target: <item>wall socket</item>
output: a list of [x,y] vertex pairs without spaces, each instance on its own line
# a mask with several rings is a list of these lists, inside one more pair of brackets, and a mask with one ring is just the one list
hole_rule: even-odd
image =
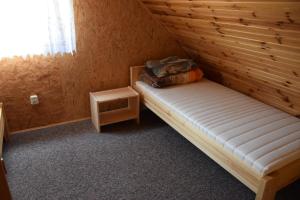
[[31,105],[35,105],[39,104],[39,100],[38,95],[31,95],[30,97],[30,101]]

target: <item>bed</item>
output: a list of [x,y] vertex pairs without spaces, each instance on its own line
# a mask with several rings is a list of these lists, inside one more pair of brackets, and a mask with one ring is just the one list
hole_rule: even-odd
[[276,192],[290,183],[300,178],[300,119],[283,112],[240,93],[213,82],[205,79],[199,82],[195,83],[159,89],[153,88],[139,80],[139,75],[143,70],[144,66],[139,66],[130,68],[131,86],[140,93],[142,103],[156,114],[207,155],[256,193],[256,200],[270,200],[275,198]]

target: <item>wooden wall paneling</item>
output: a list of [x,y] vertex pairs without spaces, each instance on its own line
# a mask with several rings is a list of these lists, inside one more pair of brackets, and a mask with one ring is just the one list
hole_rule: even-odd
[[210,1],[202,0],[141,0],[159,21],[160,21],[189,54],[207,64],[206,69],[214,72],[221,76],[221,83],[283,110],[294,115],[300,115],[300,2],[295,0],[272,0],[268,1],[262,0],[233,0],[229,1],[223,0]]
[[[228,60],[238,63],[242,62],[248,66],[251,66],[251,68],[261,70],[265,72],[273,73],[284,78],[297,81],[298,79],[298,77],[294,74],[298,72],[298,68],[296,67],[292,70],[288,70],[283,68],[282,65],[278,66],[274,65],[273,66],[269,64],[264,63],[263,64],[261,59],[243,59],[242,57],[236,58],[230,57],[223,51],[221,51],[221,57],[215,57],[220,59],[219,60],[224,57],[228,58]],[[195,46],[196,43],[193,41],[188,39],[178,38],[179,41],[186,41],[187,45],[188,44],[195,47],[190,47],[197,49],[198,46]],[[206,46],[205,42],[199,42],[199,45],[204,46]],[[208,53],[207,49],[203,50],[207,53]],[[200,51],[202,49],[198,48],[199,52]],[[217,53],[213,55],[217,56]],[[292,65],[288,67],[292,68]]]
[[[238,22],[245,25],[253,24],[260,25],[268,25],[272,27],[282,27],[292,29],[297,29],[297,24],[296,26],[295,21],[299,20],[299,16],[297,15],[299,2],[250,2],[227,2],[221,1],[217,2],[203,1],[177,1],[182,5],[176,5],[176,1],[161,1],[164,2],[168,2],[167,5],[152,4],[148,4],[148,8],[154,13],[159,14],[173,15],[185,17],[196,18],[200,18],[209,20],[213,20],[223,22]],[[269,13],[264,11],[269,10]]]
[[[222,62],[229,62],[227,61],[235,62],[231,64],[233,65],[228,67],[234,68],[234,65],[237,65],[236,70],[247,73],[248,76],[254,75],[250,78],[262,79],[260,80],[266,83],[273,84],[274,84],[285,89],[288,89],[293,90],[296,92],[299,90],[300,86],[296,79],[294,80],[280,76],[276,75],[276,73],[271,72],[271,74],[268,70],[262,71],[264,70],[258,70],[253,67],[247,69],[248,65],[247,63],[243,63],[243,67],[241,68],[239,64],[240,63],[242,62],[237,59],[235,59],[227,58],[231,55],[226,52],[226,49],[223,51],[219,49],[217,51],[207,45],[202,49],[196,48],[198,47],[193,46],[193,43],[187,43],[185,44],[191,48],[197,49],[199,52],[203,52],[202,57],[205,53],[211,56],[216,58],[216,60],[220,60],[218,59],[221,58],[227,59]],[[268,79],[272,79],[271,82],[268,82]],[[235,53],[236,54],[241,55],[243,55],[236,52]]]
[[[231,87],[237,90],[244,90],[241,92],[243,92],[248,95],[254,96],[259,99],[268,102],[268,104],[274,104],[278,107],[282,109],[286,108],[290,110],[291,113],[294,113],[294,109],[300,109],[300,105],[297,101],[299,98],[299,96],[295,96],[291,93],[287,93],[281,90],[275,90],[272,88],[266,86],[262,87],[260,83],[250,82],[250,80],[244,80],[241,78],[237,78],[227,73],[224,73],[223,76],[225,77],[223,82],[225,86]],[[244,87],[240,87],[241,84]]]
[[[207,34],[220,40],[226,42],[235,42],[237,45],[246,46],[260,52],[267,52],[276,55],[276,53],[281,56],[286,57],[292,59],[296,59],[297,53],[300,53],[300,48],[296,48],[300,45],[300,40],[296,38],[297,39],[285,39],[285,44],[281,44],[275,43],[276,39],[275,37],[266,35],[260,35],[253,33],[248,33],[236,31],[232,31],[228,29],[221,29],[209,27],[209,26],[201,28],[197,28],[189,26],[180,25],[164,24],[169,28],[173,29],[175,31],[183,31],[192,34]],[[261,42],[262,39],[267,42]]]
[[[222,62],[225,67],[224,63],[230,63],[224,70],[228,68],[245,73],[250,78],[259,79],[265,83],[271,84],[275,84],[275,85],[284,89],[288,89],[293,90],[296,92],[299,90],[300,86],[296,79],[292,80],[288,78],[280,76],[280,74],[277,75],[276,73],[265,70],[258,69],[254,67],[253,67],[247,63],[243,63],[244,66],[241,68],[239,63],[242,63],[238,60],[230,59],[228,55],[222,51],[212,51],[210,47],[208,46],[205,47],[207,48],[202,50],[197,48],[198,52],[204,52],[201,54],[203,58],[206,54],[218,62]],[[191,43],[186,45],[190,47],[191,48],[195,48],[197,47],[193,47],[193,43],[192,45]],[[220,60],[220,58],[226,58],[226,60]],[[217,56],[213,56],[210,54],[213,54]],[[268,82],[269,78],[271,82]]]
[[[192,39],[196,42],[202,41],[207,43],[211,45],[218,45],[229,48],[227,49],[231,51],[241,52],[247,54],[251,56],[255,56],[255,57],[264,59],[268,62],[274,64],[281,65],[279,66],[286,65],[297,66],[294,68],[298,69],[298,67],[297,67],[300,63],[297,59],[297,55],[294,55],[292,60],[288,58],[281,56],[277,56],[273,54],[269,54],[264,52],[259,52],[255,50],[252,50],[250,46],[245,45],[232,41],[233,42],[222,39],[224,40],[219,40],[219,38],[208,36],[200,38],[195,38],[192,33],[180,31],[173,31],[174,35],[179,37],[177,38],[185,38]],[[199,48],[203,47],[203,45],[199,45]],[[207,42],[209,41],[215,41],[209,43]]]
[[[219,77],[220,78],[210,77],[215,81],[225,85],[246,94],[264,102],[268,104],[272,105],[288,112],[294,115],[298,115],[299,106],[299,95],[289,91],[275,88],[267,84],[263,84],[252,79],[247,76],[246,78],[239,73],[235,73],[231,74],[227,72],[223,71],[219,71],[213,67],[215,66],[214,62],[209,62],[207,58],[197,58],[201,61],[205,60],[205,64],[201,65],[205,72],[205,73],[212,72],[213,76]],[[194,51],[187,48],[185,49],[193,54],[194,54]]]
[[[222,29],[231,29],[236,31],[253,33],[265,35],[288,37],[292,36],[292,38],[284,38],[287,39],[297,39],[293,37],[299,36],[298,35],[297,31],[283,29],[279,27],[274,28],[270,28],[263,26],[257,26],[250,24],[246,26],[244,24],[238,23],[226,23],[215,21],[217,20],[210,21],[202,19],[187,18],[183,17],[164,15],[155,15],[155,17],[159,18],[161,21],[166,22],[170,22],[170,24],[186,25],[189,27],[194,27],[203,28],[203,26],[209,26]],[[278,40],[276,41],[280,44],[281,44]]]
[[216,31],[210,32],[206,30],[208,29],[199,29],[197,30],[194,28],[189,27],[189,29],[187,29],[180,27],[172,25],[167,25],[165,26],[172,30],[172,32],[179,33],[181,33],[190,37],[194,38],[198,38],[199,34],[203,35],[207,35],[205,36],[201,36],[199,39],[211,38],[211,40],[219,40],[219,42],[235,42],[236,45],[242,45],[250,47],[250,48],[254,46],[259,47],[255,50],[261,52],[272,51],[280,53],[284,53],[284,55],[280,55],[281,57],[288,56],[292,59],[296,60],[297,62],[297,53],[299,53],[299,47],[300,43],[299,40],[292,40],[290,45],[283,44],[277,45],[279,44],[269,43],[265,43],[258,40],[257,39],[245,38],[238,36],[226,35],[222,31],[222,33]]

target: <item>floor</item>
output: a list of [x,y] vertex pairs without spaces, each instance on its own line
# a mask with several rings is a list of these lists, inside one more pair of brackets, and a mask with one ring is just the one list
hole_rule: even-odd
[[[123,200],[127,199],[146,200],[159,199],[166,200],[170,199],[187,200],[254,200],[256,195],[190,143],[174,130],[149,111],[144,111],[141,116],[141,124],[138,126],[132,121],[117,124],[104,127],[100,135],[96,132],[90,121],[87,121],[40,130],[12,136],[10,142],[4,152],[4,156],[8,173],[8,180],[14,200],[53,199],[84,199]],[[276,200],[300,200],[300,180],[281,191],[277,196]]]

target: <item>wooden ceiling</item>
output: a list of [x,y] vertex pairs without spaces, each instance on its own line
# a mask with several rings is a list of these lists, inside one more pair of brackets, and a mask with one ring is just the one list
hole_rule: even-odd
[[212,0],[208,1],[200,0],[142,0],[143,4],[159,19],[168,30],[179,42],[182,46],[190,55],[195,57],[205,64],[205,70],[210,74],[217,74],[221,77],[219,80],[222,84],[242,92],[294,115],[300,115],[300,4],[299,0],[246,0],[230,1]]

